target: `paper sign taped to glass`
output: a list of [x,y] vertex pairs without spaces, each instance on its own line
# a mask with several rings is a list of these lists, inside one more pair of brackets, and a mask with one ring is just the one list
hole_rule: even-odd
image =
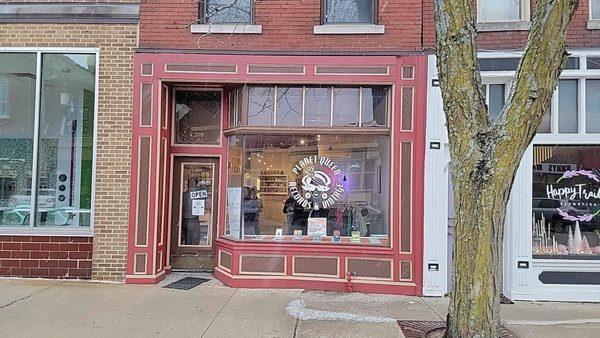
[[320,239],[321,237],[326,235],[327,223],[327,218],[308,218],[308,228],[307,230],[308,236],[314,237],[312,238],[316,239]]
[[205,214],[205,199],[192,199],[192,215],[196,216],[200,216]]

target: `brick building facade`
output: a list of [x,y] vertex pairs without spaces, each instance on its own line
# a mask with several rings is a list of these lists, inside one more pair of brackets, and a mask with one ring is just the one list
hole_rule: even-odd
[[[87,1],[92,6],[81,12],[81,3],[75,13],[69,1],[59,4],[40,1],[39,7],[27,2],[29,12],[25,18],[14,13],[24,10],[19,7],[19,1],[14,1],[9,5],[3,5],[6,13],[0,21],[0,57],[5,57],[0,63],[14,62],[10,55],[25,55],[33,59],[32,78],[40,77],[35,71],[35,53],[41,53],[40,59],[49,53],[48,59],[60,55],[74,55],[71,60],[76,60],[79,55],[97,56],[98,66],[87,66],[90,72],[97,69],[95,121],[95,151],[94,175],[93,226],[79,222],[80,227],[74,227],[70,219],[63,223],[53,219],[54,225],[44,228],[34,223],[32,228],[27,218],[22,222],[13,222],[10,208],[17,208],[16,204],[3,205],[3,221],[0,232],[0,276],[68,278],[92,278],[102,280],[124,281],[125,268],[129,190],[132,101],[132,62],[134,50],[137,45],[137,1],[121,1],[125,6],[120,6],[114,1],[104,5],[102,1]],[[64,110],[64,104],[52,108],[70,114],[69,109],[77,110],[81,101],[72,94],[78,92],[77,88],[62,88],[62,101],[71,93],[70,107]],[[3,80],[7,81],[9,98],[15,100],[19,86],[18,75],[7,75],[8,69],[3,69]],[[48,119],[49,114],[42,108],[42,123],[52,126],[53,122]],[[58,219],[59,209],[56,205],[45,217]],[[71,73],[75,72],[73,61],[62,60],[64,69],[71,69]],[[16,188],[13,195],[25,194],[31,200],[31,191]],[[114,14],[100,17],[93,15],[94,11]],[[38,90],[32,79],[30,89],[33,94]],[[63,16],[46,15],[60,9]],[[61,162],[60,151],[68,148],[59,146],[57,163]],[[52,139],[60,140],[65,138],[64,133],[60,133]],[[3,119],[3,125],[11,126],[11,119]],[[69,218],[70,206],[64,206]],[[17,103],[10,102],[8,106],[17,107]],[[41,127],[40,134],[49,136]],[[75,146],[74,157],[78,157],[78,150]],[[42,82],[46,75],[41,71]],[[40,169],[39,180],[44,175]]]

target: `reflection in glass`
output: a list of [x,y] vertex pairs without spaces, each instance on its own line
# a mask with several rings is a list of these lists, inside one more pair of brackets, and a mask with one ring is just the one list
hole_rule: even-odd
[[228,148],[227,191],[227,200],[226,227],[225,234],[231,237],[239,239],[241,230],[241,212],[242,190],[242,167],[246,160],[242,158],[243,147],[242,146],[242,137],[233,135],[228,138]]
[[[28,226],[31,203],[31,184],[33,155],[33,143],[35,104],[36,64],[36,54],[14,53],[0,53],[0,225]],[[41,197],[40,205],[46,197]]]
[[495,121],[499,116],[504,106],[505,102],[505,84],[489,84],[489,97],[488,112],[490,121]]
[[96,58],[94,54],[44,54],[42,58],[42,77],[39,146],[38,161],[38,207],[36,219],[36,225],[85,226],[89,226],[91,214],[94,116]]
[[373,0],[327,0],[325,23],[373,23]]
[[303,95],[302,97],[303,87],[277,87],[277,117],[276,126],[282,126],[297,127],[302,126],[302,105]]
[[559,117],[559,133],[578,133],[578,80],[559,80],[559,86],[558,90],[559,98]]
[[358,126],[359,116],[359,88],[334,88],[333,93],[333,126]]
[[[382,184],[390,174],[390,152],[388,136],[344,135],[252,135],[236,136],[244,139],[243,166],[241,175],[235,166],[230,167],[229,178],[236,183],[229,183],[228,189],[241,189],[231,194],[242,199],[243,226],[242,233],[244,240],[274,240],[280,231],[281,240],[298,240],[357,243],[371,245],[388,245],[389,223],[388,215],[390,196],[389,185]],[[240,141],[230,139],[229,157],[236,164]],[[234,212],[232,205],[228,202],[228,212]],[[237,185],[241,176],[242,186]]]
[[269,126],[273,124],[274,102],[274,95],[275,87],[249,87],[248,118],[247,124],[250,126]]
[[176,90],[175,95],[175,141],[179,144],[219,144],[221,135],[221,91],[204,91]]
[[591,19],[596,20],[600,19],[600,0],[592,0],[590,1],[591,13]]
[[478,18],[480,22],[492,22],[513,21],[521,20],[521,0],[478,0],[477,4],[478,14]]
[[579,145],[571,146],[535,145],[534,150],[533,183],[533,199],[532,203],[533,217],[533,253],[535,258],[560,258],[564,257],[593,258],[600,258],[600,196],[598,192],[600,188],[600,146],[589,146]]
[[388,87],[384,86],[375,86],[371,87],[362,87],[362,127],[386,126],[386,121],[388,102],[387,97]]
[[213,164],[183,164],[182,180],[183,188],[181,206],[181,220],[180,245],[185,245],[196,246],[200,245],[204,246],[211,245],[210,240],[212,220],[213,182]]
[[305,97],[305,126],[317,127],[318,126],[330,126],[331,122],[331,88],[327,87],[326,88],[316,87],[307,87]]
[[586,82],[586,128],[588,133],[600,133],[600,80],[596,79],[587,79]]
[[213,23],[217,24],[222,23],[251,23],[252,13],[252,0],[206,0],[204,19],[203,21],[207,23]]

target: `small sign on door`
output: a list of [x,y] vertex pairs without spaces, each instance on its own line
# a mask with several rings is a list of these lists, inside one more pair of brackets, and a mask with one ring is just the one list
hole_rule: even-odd
[[205,200],[203,199],[193,199],[192,202],[192,215],[196,216],[200,216],[205,214]]
[[198,190],[196,191],[191,191],[190,193],[191,199],[203,199],[207,198],[208,194],[207,195],[207,190]]

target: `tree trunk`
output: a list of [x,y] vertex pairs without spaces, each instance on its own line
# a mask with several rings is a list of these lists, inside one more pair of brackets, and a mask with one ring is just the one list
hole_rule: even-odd
[[499,337],[502,251],[502,239],[506,208],[512,184],[523,154],[534,137],[552,97],[560,73],[566,62],[565,35],[570,20],[578,4],[578,0],[537,0],[538,7],[533,18],[528,40],[504,109],[496,121],[489,120],[477,59],[476,38],[476,26],[470,0],[435,0],[436,41],[437,45],[436,53],[450,147],[452,183],[454,188],[456,217],[453,268],[453,283],[446,332],[447,337]]

